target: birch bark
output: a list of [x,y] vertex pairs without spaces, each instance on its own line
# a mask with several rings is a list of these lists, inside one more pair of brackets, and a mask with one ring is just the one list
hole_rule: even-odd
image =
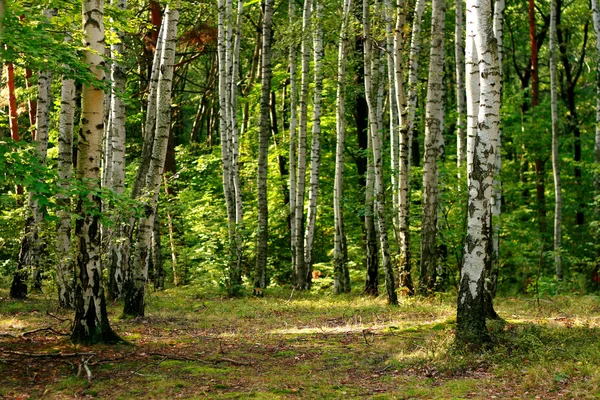
[[[104,90],[84,83],[82,90],[81,123],[78,145],[77,176],[89,188],[89,193],[78,198],[77,210],[78,218],[75,230],[77,248],[75,298],[75,315],[71,340],[75,343],[113,343],[121,340],[113,331],[109,324],[103,287],[101,280],[101,252],[99,215],[100,199],[94,193],[98,188],[104,120]],[[103,64],[104,44],[104,4],[102,0],[84,0],[82,11],[84,42],[87,48],[83,55],[86,61],[97,80],[104,80]]]
[[307,129],[307,120],[309,89],[310,49],[310,29],[312,0],[305,0],[303,12],[302,45],[301,44],[302,64],[302,68],[300,99],[297,168],[297,186],[296,190],[295,213],[295,264],[296,286],[301,290],[306,290],[310,289],[311,281],[311,277],[306,266],[304,254],[304,206],[306,175]]
[[140,317],[145,315],[145,286],[148,276],[148,265],[150,258],[151,240],[161,181],[167,151],[171,120],[171,96],[174,68],[175,50],[177,39],[177,26],[179,17],[178,6],[175,2],[165,10],[166,22],[162,46],[161,63],[157,92],[156,133],[145,185],[143,190],[144,200],[144,211],[138,222],[138,228],[134,255],[130,268],[129,278],[126,282],[123,315],[130,317]]
[[[296,198],[297,178],[296,174],[297,160],[297,110],[298,106],[297,102],[298,98],[297,79],[297,46],[293,39],[289,49],[290,88],[290,113],[289,136],[289,195],[290,199],[289,206],[290,233],[291,241],[291,251],[292,265],[295,270],[296,264],[296,230],[295,226]],[[294,26],[295,18],[295,0],[289,0],[288,13],[289,15],[288,20],[290,28]]]
[[260,124],[259,142],[258,185],[258,234],[256,271],[254,279],[254,293],[261,296],[263,288],[266,288],[266,273],[268,237],[268,210],[267,187],[268,155],[268,148],[270,132],[271,129],[269,115],[270,110],[271,74],[271,51],[273,4],[273,0],[264,0],[263,36],[262,49],[261,78],[261,92],[259,126]]
[[551,5],[550,28],[550,69],[551,91],[551,108],[552,130],[552,160],[555,196],[554,237],[554,256],[555,272],[557,280],[562,280],[563,276],[561,252],[562,238],[561,228],[562,218],[562,202],[561,183],[559,159],[559,148],[558,137],[559,133],[558,118],[557,91],[557,4],[556,0],[552,0]]
[[466,123],[465,119],[466,113],[465,82],[465,41],[463,38],[464,21],[463,0],[456,0],[455,5],[455,62],[456,84],[457,120],[456,124],[457,134],[457,164],[459,185],[459,189],[463,187],[462,179],[466,158]]
[[323,77],[322,68],[324,55],[322,22],[322,0],[313,0],[314,18],[313,42],[314,50],[314,79],[312,132],[311,153],[311,169],[308,200],[309,204],[307,215],[307,224],[305,240],[305,262],[307,273],[310,276],[312,272],[313,254],[313,245],[315,232],[319,183],[320,166],[321,162],[321,146],[320,142],[321,128],[321,105],[323,86]]
[[385,208],[385,201],[384,184],[382,166],[381,136],[377,128],[376,104],[373,100],[373,89],[372,80],[374,67],[372,60],[372,44],[370,24],[369,0],[363,0],[363,32],[365,40],[364,45],[364,67],[365,94],[367,102],[369,115],[370,135],[372,143],[373,164],[374,176],[374,193],[379,241],[381,249],[382,260],[385,277],[386,290],[389,304],[397,304],[398,301],[395,289],[394,274],[390,256]]
[[[596,37],[596,85],[596,119],[595,136],[594,161],[596,168],[600,163],[600,6],[598,0],[591,0],[591,5],[593,17],[593,24]],[[595,194],[597,197],[600,193],[600,173],[596,172],[594,175],[594,180]],[[596,205],[595,210],[595,215],[597,221],[600,216],[600,206]],[[596,246],[598,246],[600,239],[598,233],[596,236]],[[598,264],[596,264],[596,272],[598,269]]]
[[74,268],[71,244],[71,202],[68,194],[70,186],[69,182],[72,176],[73,154],[72,148],[73,144],[74,117],[75,105],[75,80],[63,77],[61,91],[61,109],[59,119],[58,158],[58,184],[61,189],[57,195],[57,204],[59,208],[57,212],[58,217],[56,247],[58,263],[56,267],[59,305],[64,308],[73,308],[73,290]]
[[471,96],[480,96],[480,106],[477,112],[477,122],[473,147],[474,153],[468,173],[469,177],[468,191],[469,195],[467,235],[465,243],[464,257],[458,298],[456,339],[459,343],[468,344],[481,343],[489,339],[485,323],[484,294],[485,267],[489,260],[489,248],[491,240],[491,203],[493,195],[493,184],[496,162],[500,99],[500,72],[496,39],[493,34],[491,3],[485,0],[467,0],[467,47],[470,41],[474,41],[477,58],[480,69],[480,89],[476,93],[473,86],[467,81],[467,103],[472,102]]

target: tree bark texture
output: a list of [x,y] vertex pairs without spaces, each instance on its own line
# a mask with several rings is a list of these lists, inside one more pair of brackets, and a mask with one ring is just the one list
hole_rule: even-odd
[[423,169],[423,191],[422,214],[421,243],[420,293],[426,293],[434,290],[436,285],[438,260],[436,235],[437,237],[437,210],[439,203],[438,170],[438,159],[441,155],[443,150],[444,102],[443,72],[444,64],[444,35],[445,7],[444,0],[432,0],[432,16],[431,39],[429,71],[425,117],[425,131]]
[[[104,91],[85,83],[82,89],[81,122],[78,144],[77,175],[87,186],[90,193],[78,199],[77,210],[78,218],[75,229],[77,252],[76,262],[75,315],[71,340],[75,343],[113,343],[121,340],[113,331],[109,324],[104,293],[101,280],[101,252],[99,214],[100,200],[97,195],[100,167],[102,141],[104,126]],[[104,5],[102,0],[83,0],[83,23],[84,43],[88,48],[84,53],[85,61],[97,79],[104,79],[103,65],[104,43]]]
[[273,0],[264,0],[264,6],[262,54],[261,71],[261,91],[259,124],[260,128],[259,137],[259,151],[258,174],[258,227],[257,260],[254,282],[254,291],[255,295],[261,295],[264,288],[266,288],[266,275],[268,236],[268,210],[267,187],[268,155],[268,149],[271,126],[269,117],[270,109],[271,75],[271,51],[273,4]]

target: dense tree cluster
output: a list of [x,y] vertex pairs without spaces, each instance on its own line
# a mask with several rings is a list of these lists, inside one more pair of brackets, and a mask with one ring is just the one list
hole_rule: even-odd
[[123,300],[123,316],[144,317],[146,285],[151,281],[156,289],[193,281],[222,286],[227,295],[240,296],[251,287],[255,295],[263,295],[270,284],[291,284],[298,291],[329,284],[337,295],[361,286],[366,295],[379,295],[381,274],[388,303],[397,304],[400,295],[427,295],[444,290],[457,290],[457,339],[466,343],[486,341],[486,318],[498,318],[492,306],[496,292],[593,291],[600,285],[597,195],[600,189],[600,11],[597,1],[528,0],[462,1],[427,0],[245,2],[241,0],[195,1],[83,0],[82,5],[62,0],[47,0],[34,4],[0,1],[0,54],[3,67],[0,130],[0,271],[15,300],[51,284],[57,288],[60,306],[75,308],[74,342],[119,341],[107,322],[105,299]]

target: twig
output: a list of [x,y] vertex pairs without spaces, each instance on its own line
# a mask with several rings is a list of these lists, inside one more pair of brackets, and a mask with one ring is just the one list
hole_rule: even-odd
[[228,358],[221,358],[217,360],[214,361],[217,362],[221,362],[223,361],[228,362],[235,365],[242,366],[248,366],[253,364],[251,363],[249,363],[235,360]]
[[69,333],[65,333],[57,331],[54,328],[50,327],[43,327],[45,328],[40,328],[25,332],[20,335],[22,337],[26,337],[24,336],[30,335],[37,332],[44,331],[49,331],[58,335],[65,336],[69,336]]
[[85,370],[88,383],[89,384],[91,384],[92,378],[92,374],[90,369],[88,365],[88,361],[95,355],[91,355],[89,358],[81,357],[81,364],[79,365],[77,377],[81,375],[82,370]]
[[88,353],[58,353],[54,354],[44,353],[28,353],[16,351],[8,350],[3,350],[4,353],[10,354],[27,357],[38,358],[64,358],[84,356],[87,355],[92,356],[97,353],[86,352]]
[[364,329],[363,328],[362,332],[365,343],[366,346],[370,346],[370,342],[369,344],[367,337],[366,336],[366,330]]
[[292,287],[292,289],[289,299],[288,298],[287,302],[290,302],[292,298],[294,293],[295,287]]
[[47,315],[56,319],[61,322],[71,322],[71,319],[66,318],[62,318],[55,315],[47,311],[46,310],[46,315]]
[[145,364],[141,366],[134,371],[132,371],[132,375],[133,375],[137,374],[140,370],[149,366],[154,365],[158,366],[159,365],[167,359],[169,358],[168,356],[164,356],[160,361],[152,363]]

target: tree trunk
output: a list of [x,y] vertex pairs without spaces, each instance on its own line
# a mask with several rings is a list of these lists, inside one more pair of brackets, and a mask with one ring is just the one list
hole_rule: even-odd
[[311,13],[312,0],[305,0],[303,12],[303,27],[302,31],[303,35],[301,50],[302,58],[302,71],[300,97],[299,130],[298,138],[297,183],[295,207],[295,220],[294,224],[295,230],[295,263],[296,287],[301,290],[306,290],[310,289],[311,283],[311,277],[305,264],[304,249],[304,206],[306,175],[307,129],[307,121],[309,90],[310,49]]
[[458,297],[456,341],[462,345],[477,345],[488,340],[485,318],[484,297],[485,267],[489,257],[488,247],[491,243],[491,203],[493,195],[493,181],[496,164],[496,155],[499,119],[500,93],[497,89],[500,85],[500,72],[498,60],[497,42],[493,35],[491,2],[483,0],[467,0],[467,51],[476,56],[480,67],[480,85],[478,90],[471,78],[467,82],[467,104],[473,104],[473,96],[480,98],[480,106],[477,112],[477,129],[474,133],[472,160],[468,163],[469,192],[467,236],[465,243],[464,258]]
[[422,213],[421,246],[420,293],[425,294],[434,290],[436,286],[438,257],[436,237],[437,233],[437,208],[439,204],[438,171],[438,159],[441,155],[443,150],[444,107],[443,99],[444,95],[443,78],[444,56],[444,32],[445,10],[444,0],[433,0],[432,7],[432,19],[430,57],[425,118],[425,130],[423,172],[423,192]]
[[[333,200],[334,208],[334,293],[338,294],[343,293],[350,292],[350,284],[349,273],[345,248],[345,229],[344,222],[343,199],[344,156],[345,146],[346,118],[345,113],[346,91],[346,73],[348,41],[348,26],[352,4],[352,0],[344,0],[339,42],[338,57],[337,85],[336,108],[336,157]],[[377,289],[377,283],[375,283],[375,289]]]
[[456,82],[456,99],[457,109],[456,107],[457,117],[456,127],[457,133],[457,167],[458,171],[459,191],[463,188],[463,171],[466,159],[466,123],[465,119],[466,113],[465,82],[465,42],[463,38],[464,19],[463,0],[456,0],[455,5],[455,60]]
[[307,225],[305,239],[305,263],[308,276],[312,274],[313,254],[313,245],[315,232],[317,209],[317,201],[319,186],[319,181],[321,158],[321,146],[320,142],[321,128],[321,105],[323,86],[323,79],[322,66],[324,56],[322,22],[322,0],[314,0],[313,4],[314,12],[315,27],[313,33],[314,55],[314,85],[315,85],[313,97],[313,118],[311,152],[311,168],[309,192],[309,206],[307,214]]
[[76,93],[74,80],[63,77],[61,92],[61,109],[59,119],[58,158],[58,184],[61,189],[57,194],[57,204],[59,208],[57,212],[57,228],[56,249],[58,262],[56,267],[59,305],[64,308],[73,308],[74,263],[71,246],[71,203],[68,194],[72,174],[73,158],[73,140],[75,99]]
[[[296,239],[295,216],[296,209],[297,167],[297,110],[298,106],[297,69],[297,47],[294,40],[290,45],[288,59],[289,57],[290,93],[290,111],[289,134],[289,193],[290,197],[289,206],[290,234],[290,244],[292,263],[295,275],[296,259]],[[295,19],[295,0],[289,0],[288,11],[289,17],[288,21],[290,26],[293,26]]]
[[153,224],[152,239],[152,255],[153,277],[154,289],[158,291],[164,289],[165,272],[163,263],[162,258],[162,250],[160,230],[160,223],[157,209]]
[[270,131],[270,123],[269,114],[270,110],[271,74],[271,48],[272,32],[273,0],[264,0],[264,10],[262,44],[261,83],[261,91],[259,125],[260,129],[259,140],[258,183],[258,228],[257,259],[256,270],[254,280],[254,295],[262,295],[262,291],[266,288],[266,272],[268,244],[268,210],[267,187],[268,157],[268,150]]
[[[77,249],[75,299],[75,315],[71,340],[75,343],[113,343],[121,341],[109,325],[103,286],[101,280],[101,252],[99,215],[100,199],[93,194],[98,187],[102,140],[104,125],[103,90],[84,83],[82,91],[81,126],[78,144],[77,177],[85,181],[90,193],[79,198],[77,206],[78,217],[75,230]],[[84,52],[85,61],[97,79],[102,80],[105,76],[102,68],[104,49],[104,26],[103,19],[104,11],[103,0],[83,0],[83,23],[84,43],[89,44],[89,49]]]
[[144,211],[139,220],[134,256],[130,268],[130,274],[124,287],[125,296],[123,315],[129,317],[143,317],[145,310],[144,292],[148,274],[148,265],[150,254],[152,232],[163,170],[165,162],[171,123],[171,96],[175,54],[175,48],[177,40],[177,26],[179,15],[177,4],[173,4],[174,8],[168,7],[165,12],[166,17],[165,34],[163,39],[160,71],[157,92],[156,133],[150,162],[143,192],[147,194],[149,199],[144,205]]
[[[401,252],[400,269],[399,275],[400,279],[399,285],[407,289],[409,294],[414,291],[411,273],[410,224],[409,206],[410,202],[410,175],[411,159],[412,137],[417,101],[418,67],[418,62],[421,45],[421,26],[425,4],[425,0],[417,0],[415,7],[409,57],[407,105],[401,98],[399,102],[401,120],[400,133],[399,196],[399,232]],[[397,71],[401,62],[401,46],[397,45],[395,52]],[[399,87],[402,78],[396,74],[397,93],[402,93]],[[398,31],[399,21],[396,26]]]
[[365,39],[364,50],[364,62],[365,70],[364,74],[365,86],[365,94],[367,102],[369,115],[370,133],[372,144],[374,179],[374,190],[375,206],[377,213],[378,234],[380,243],[383,267],[385,275],[385,282],[387,295],[389,304],[398,304],[395,288],[394,277],[394,273],[390,257],[385,206],[385,199],[381,149],[382,145],[381,134],[377,128],[376,106],[373,100],[373,88],[372,81],[373,71],[370,21],[369,0],[363,0],[363,30]]
[[556,278],[561,281],[563,277],[561,252],[562,240],[561,228],[562,218],[562,203],[561,184],[559,158],[559,145],[558,141],[559,129],[557,97],[557,51],[556,28],[557,4],[556,0],[552,0],[551,5],[550,40],[550,68],[551,90],[551,107],[552,129],[552,161],[554,182],[555,200],[554,231],[554,259]]

